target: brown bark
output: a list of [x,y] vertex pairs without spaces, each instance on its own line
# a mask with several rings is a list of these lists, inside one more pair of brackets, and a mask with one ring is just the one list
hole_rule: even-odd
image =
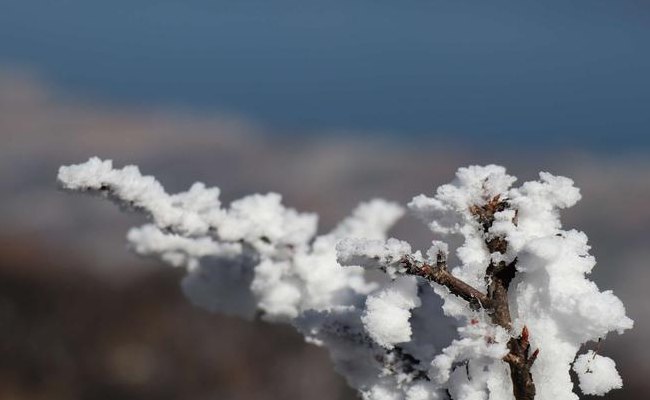
[[409,274],[416,275],[444,286],[448,288],[452,294],[462,298],[467,301],[472,309],[487,308],[490,301],[488,297],[483,293],[470,285],[452,275],[448,270],[444,254],[440,253],[437,256],[437,262],[435,266],[424,264],[419,265],[408,259],[402,260]]
[[[486,268],[485,279],[487,286],[487,294],[482,292],[452,275],[448,270],[445,254],[439,253],[435,265],[419,264],[408,258],[403,260],[407,273],[419,276],[444,286],[453,294],[467,301],[472,309],[483,308],[489,315],[493,323],[510,331],[512,327],[512,320],[509,309],[508,298],[509,285],[516,274],[516,259],[509,263],[502,261],[497,263],[491,262]],[[513,387],[513,393],[516,400],[533,400],[536,392],[535,385],[530,370],[540,350],[537,350],[530,356],[529,332],[525,326],[520,336],[511,338],[507,345],[510,352],[502,359],[509,365]],[[494,221],[494,214],[509,208],[510,204],[497,195],[482,205],[475,205],[469,208],[486,236],[485,243],[490,253],[497,253],[506,254],[508,247],[507,239],[500,237],[490,237],[489,231]],[[516,224],[517,215],[515,211],[514,223]]]
[[509,352],[504,359],[509,365],[511,373],[511,378],[513,385],[513,392],[517,400],[533,400],[535,396],[536,390],[530,370],[539,352],[538,348],[531,356],[530,351],[530,344],[528,340],[529,333],[527,327],[524,327],[521,334],[518,338],[511,338],[508,343]]

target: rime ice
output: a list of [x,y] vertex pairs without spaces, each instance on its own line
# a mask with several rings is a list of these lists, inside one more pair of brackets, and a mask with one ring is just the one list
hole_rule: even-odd
[[591,350],[585,354],[580,355],[576,360],[573,367],[577,374],[579,379],[579,384],[583,393],[591,395],[604,395],[612,389],[622,388],[622,380],[616,369],[615,363],[612,359],[598,355]]
[[[439,235],[461,235],[464,243],[455,250],[460,264],[436,270],[435,265],[445,261],[449,249],[445,242],[436,241],[422,254],[403,241],[387,237],[387,231],[404,213],[402,206],[378,199],[362,204],[328,234],[316,235],[317,216],[285,207],[279,194],[252,194],[225,206],[219,200],[220,191],[197,182],[185,192],[170,195],[152,176],[143,176],[135,165],[115,170],[111,162],[92,157],[87,163],[59,168],[58,180],[64,189],[101,193],[119,203],[146,213],[152,222],[129,231],[128,242],[137,253],[160,258],[165,263],[188,270],[181,287],[192,302],[211,311],[292,324],[308,341],[328,348],[336,369],[368,400],[443,400],[448,392],[454,400],[510,400],[515,398],[507,360],[512,352],[508,345],[516,339],[540,353],[532,357],[530,373],[535,384],[537,400],[577,400],[568,370],[575,369],[583,393],[601,395],[622,385],[613,360],[591,352],[575,357],[582,344],[605,338],[610,331],[621,333],[633,326],[621,302],[611,291],[601,291],[588,277],[595,263],[584,232],[561,229],[560,210],[574,205],[581,197],[570,179],[540,172],[539,179],[513,188],[516,179],[499,166],[474,166],[459,169],[453,182],[439,187],[433,196],[418,195],[409,204],[410,210]],[[488,300],[491,289],[488,269],[512,265],[514,279],[508,281],[509,320],[498,325]],[[435,349],[428,340],[440,328],[430,322],[434,294],[443,299],[442,311],[456,321],[458,337],[445,348]],[[464,298],[445,280],[450,277],[463,282],[478,293]]]

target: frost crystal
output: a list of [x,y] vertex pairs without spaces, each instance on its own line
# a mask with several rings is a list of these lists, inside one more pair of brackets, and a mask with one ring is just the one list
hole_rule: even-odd
[[421,305],[417,293],[417,283],[414,277],[403,276],[398,278],[383,289],[369,295],[366,301],[366,309],[361,318],[365,329],[373,340],[381,346],[390,349],[396,344],[409,341],[412,333],[411,327],[409,322],[411,309]]
[[613,389],[622,388],[622,380],[617,371],[614,360],[595,354],[592,350],[587,353],[580,355],[576,360],[573,367],[577,374],[579,379],[580,390],[585,394],[592,395],[603,395]]
[[[139,254],[157,257],[167,264],[187,269],[181,288],[192,302],[211,311],[291,324],[311,342],[328,348],[336,368],[367,400],[437,400],[511,399],[564,400],[577,399],[569,373],[572,364],[584,394],[603,394],[622,385],[613,360],[590,352],[574,358],[583,344],[605,338],[610,331],[622,332],[633,327],[620,300],[610,291],[601,291],[587,276],[595,265],[584,232],[562,229],[559,211],[575,204],[581,195],[570,179],[541,172],[539,180],[512,187],[516,179],[499,166],[459,168],[454,182],[439,187],[434,196],[418,195],[408,205],[436,234],[463,236],[463,244],[456,249],[459,265],[447,266],[448,245],[436,240],[424,255],[405,242],[385,236],[404,211],[399,205],[378,199],[362,204],[329,233],[316,236],[317,216],[285,207],[279,194],[255,194],[222,206],[218,190],[196,182],[187,192],[169,195],[153,177],[143,176],[134,165],[115,170],[111,162],[93,158],[83,164],[61,167],[57,178],[65,189],[100,193],[127,207],[145,212],[152,221],[127,233],[132,248]],[[443,299],[442,311],[456,321],[458,338],[441,350],[431,346],[439,328],[432,321],[435,294]]]

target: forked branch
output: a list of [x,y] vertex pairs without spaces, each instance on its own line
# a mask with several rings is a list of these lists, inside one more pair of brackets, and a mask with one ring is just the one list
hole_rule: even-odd
[[[402,262],[406,269],[407,273],[421,277],[446,287],[453,294],[467,301],[472,309],[476,310],[482,308],[487,312],[494,324],[502,327],[507,330],[512,330],[512,318],[510,314],[508,300],[508,292],[509,286],[516,273],[517,258],[510,262],[500,261],[496,263],[491,261],[486,268],[485,279],[488,293],[484,293],[451,274],[448,269],[445,253],[439,252],[437,256],[436,265],[418,263],[410,258],[404,258]],[[536,390],[530,370],[539,352],[539,348],[530,355],[529,330],[525,327],[518,338],[512,337],[507,344],[509,352],[503,359],[510,367],[514,395],[516,400],[534,400]],[[485,245],[490,253],[506,254],[508,247],[508,241],[502,237],[490,237],[489,232],[495,219],[495,214],[510,208],[509,202],[498,195],[482,204],[470,207],[470,211],[475,217],[481,229],[486,236]],[[516,225],[516,211],[514,221]]]

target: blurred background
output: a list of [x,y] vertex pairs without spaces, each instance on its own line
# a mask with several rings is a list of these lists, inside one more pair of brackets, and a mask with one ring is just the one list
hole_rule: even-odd
[[[307,344],[291,328],[213,315],[188,305],[177,284],[183,272],[135,257],[126,249],[124,236],[128,227],[143,222],[142,216],[122,213],[102,200],[58,192],[55,181],[58,165],[81,162],[93,155],[139,165],[144,173],[153,174],[172,192],[186,189],[196,180],[220,187],[226,201],[254,192],[278,191],[292,207],[321,214],[321,232],[329,229],[358,202],[377,196],[403,202],[452,179],[455,169],[470,164],[501,163],[522,181],[535,178],[539,170],[570,176],[582,190],[583,200],[564,214],[565,225],[586,231],[598,262],[592,277],[602,289],[613,289],[626,305],[636,327],[625,335],[608,337],[599,351],[616,359],[625,385],[606,399],[642,398],[650,389],[650,321],[650,75],[650,4],[641,0],[591,0],[530,2],[413,0],[318,0],[50,1],[0,0],[0,214],[4,228],[0,233],[0,399],[354,399],[354,394],[331,368],[326,351]],[[398,225],[393,234],[425,247],[433,235],[410,216]],[[441,330],[449,331],[446,321],[441,318]]]

